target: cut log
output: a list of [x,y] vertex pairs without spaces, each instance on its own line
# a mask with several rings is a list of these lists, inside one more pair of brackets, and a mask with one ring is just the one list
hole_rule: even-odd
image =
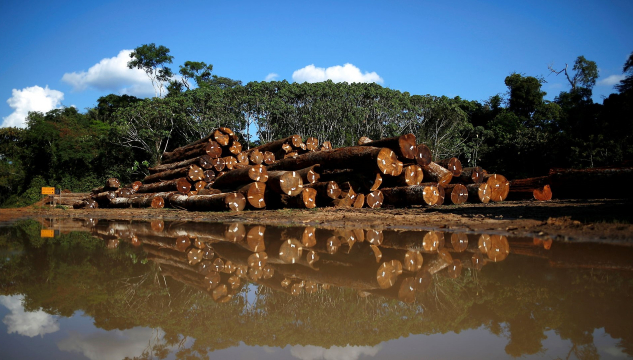
[[117,196],[116,195],[114,191],[106,191],[104,192],[92,195],[92,199],[96,201],[98,203],[103,206],[103,205],[108,203],[113,199]]
[[328,151],[333,149],[333,148],[330,141],[324,141],[320,149],[322,151]]
[[449,184],[444,187],[445,194],[447,199],[449,199],[451,204],[459,205],[465,203],[468,199],[468,190],[465,185],[461,184]]
[[453,174],[447,169],[432,161],[429,165],[423,167],[423,171],[425,180],[438,183],[441,187],[449,184],[453,178]]
[[384,199],[383,205],[390,205],[399,207],[403,206],[418,205],[422,205],[431,206],[439,203],[441,195],[438,186],[434,184],[430,184],[428,185],[406,186],[381,189]]
[[321,174],[321,172],[320,165],[316,164],[306,168],[296,171],[296,172],[301,178],[304,184],[310,184],[318,182],[320,178]]
[[77,203],[73,204],[73,208],[76,209],[94,209],[98,208],[98,204],[95,200],[91,199],[85,199]]
[[216,158],[222,155],[222,148],[217,142],[213,141],[208,141],[208,142],[189,147],[178,148],[172,152],[164,152],[160,162],[164,164],[183,161],[196,157],[201,156],[206,154],[212,158]]
[[226,165],[225,160],[222,158],[213,158],[212,161],[213,169],[218,172],[222,171],[225,169]]
[[204,179],[204,172],[199,166],[195,165],[189,165],[188,167],[175,169],[149,175],[144,178],[143,182],[147,184],[152,183],[184,177],[193,182],[199,181]]
[[118,197],[128,197],[134,193],[132,190],[133,189],[125,188],[121,188],[115,191],[115,196]]
[[305,184],[303,188],[311,188],[317,191],[316,199],[318,206],[325,206],[326,204],[330,204],[332,200],[340,197],[342,191],[336,182],[332,181],[327,182],[319,182],[311,184]]
[[394,152],[387,148],[376,148],[365,146],[356,146],[336,149],[331,151],[312,152],[301,155],[295,158],[289,158],[280,160],[270,166],[268,170],[299,170],[319,163],[324,170],[352,168],[353,169],[379,171],[383,174],[395,176],[399,175],[398,168],[398,163],[402,164],[397,158]]
[[462,171],[462,165],[459,159],[452,157],[453,158],[444,159],[437,161],[438,165],[439,165],[447,169],[452,173],[453,177],[458,177],[461,175]]
[[360,146],[366,144],[372,141],[369,137],[363,136],[361,137],[360,137],[356,144]]
[[387,187],[408,186],[419,185],[422,181],[424,176],[422,169],[419,165],[406,165],[399,176],[391,177],[386,177],[384,184]]
[[466,185],[468,192],[468,197],[467,201],[474,203],[486,203],[490,202],[491,196],[491,190],[487,183],[481,183],[477,184],[472,184]]
[[225,168],[228,170],[233,170],[237,164],[237,161],[235,157],[231,156],[229,156],[222,158],[225,164]]
[[365,204],[365,195],[361,193],[362,194],[357,194],[357,195],[354,200],[354,202],[352,206],[355,208],[362,208]]
[[299,195],[302,191],[303,187],[303,181],[297,172],[293,171],[270,171],[268,174],[268,185],[271,190],[276,192],[279,194],[284,194],[288,195],[293,196]]
[[164,197],[156,196],[153,194],[137,194],[140,195],[145,195],[127,198],[115,198],[109,201],[109,207],[118,208],[127,208],[131,207],[138,208],[151,208],[160,209],[165,206],[165,202],[163,198]]
[[242,151],[242,145],[240,142],[233,140],[228,148],[229,153],[235,156],[241,153]]
[[260,182],[254,182],[244,186],[237,190],[237,192],[243,195],[246,199],[249,205],[256,209],[263,209],[266,205],[264,197],[265,195],[266,183]]
[[504,201],[507,197],[509,193],[510,189],[510,184],[506,178],[502,175],[496,174],[489,174],[484,176],[484,179],[490,188],[491,192],[491,201],[496,202]]
[[482,182],[484,177],[483,168],[476,166],[478,167],[471,167],[463,168],[459,178],[453,180],[458,180],[465,184],[478,184]]
[[361,189],[370,192],[378,189],[383,184],[383,179],[379,172],[369,172],[358,170],[348,169],[331,170],[326,172],[322,172],[320,179],[320,181],[334,181],[340,184],[347,182],[351,183],[356,190],[361,192]]
[[233,137],[227,134],[223,131],[219,129],[218,129],[214,131],[213,132],[213,138],[216,142],[222,146],[228,146],[230,141]]
[[105,183],[105,185],[101,187],[95,188],[92,191],[93,194],[106,192],[109,191],[113,191],[118,190],[120,186],[120,181],[116,178],[108,178]]
[[148,193],[165,192],[176,191],[183,194],[188,193],[191,189],[191,182],[183,177],[178,179],[172,180],[168,180],[149,184],[145,184],[141,185],[137,191],[137,193]]
[[416,148],[415,161],[417,164],[423,168],[431,164],[432,160],[432,154],[429,148],[424,144],[418,144]]
[[276,158],[274,153],[269,151],[266,151],[262,154],[264,154],[264,164],[269,165],[273,164],[275,162]]
[[358,145],[363,146],[367,146],[383,148],[388,148],[395,152],[398,157],[404,159],[415,159],[416,155],[416,138],[414,134],[409,133],[401,136],[366,142]]
[[263,153],[267,151],[274,153],[278,152],[284,144],[289,143],[287,144],[293,143],[293,138],[295,143],[301,143],[302,141],[300,135],[293,135],[282,139],[276,140],[253,148],[247,151],[250,152],[257,150]]
[[305,143],[307,152],[308,151],[314,151],[318,150],[319,143],[318,139],[313,137],[308,137]]
[[250,165],[241,168],[226,172],[216,178],[213,183],[212,187],[217,189],[234,188],[248,183],[257,182],[267,182],[269,177],[266,168],[262,165],[256,165],[250,166]]
[[250,152],[249,153],[249,159],[251,164],[257,165],[261,165],[264,161],[264,154],[260,151],[256,149]]
[[210,156],[205,154],[200,156],[178,162],[166,164],[159,165],[148,169],[151,175],[153,174],[175,169],[187,167],[190,165],[196,165],[203,169],[209,169],[213,168],[212,159]]
[[238,164],[243,165],[248,165],[250,164],[248,156],[249,155],[245,152],[240,152],[240,153],[235,155]]
[[374,209],[379,208],[382,206],[384,199],[382,192],[379,190],[374,190],[365,197],[366,202],[368,207]]
[[188,196],[178,195],[170,197],[169,201],[171,205],[187,209],[193,211],[242,211],[246,204],[246,199],[241,193],[222,193],[221,194],[209,195],[202,195]]
[[212,183],[215,181],[216,175],[214,171],[212,170],[205,170],[203,174],[204,174],[204,181],[208,184]]
[[222,192],[221,190],[217,189],[210,188],[206,188],[197,191],[197,195],[210,195],[221,194]]

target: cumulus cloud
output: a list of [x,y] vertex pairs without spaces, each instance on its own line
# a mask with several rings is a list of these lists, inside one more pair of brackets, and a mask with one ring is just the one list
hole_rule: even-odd
[[372,82],[379,83],[383,83],[383,79],[375,72],[368,72],[362,73],[361,70],[352,64],[348,63],[342,66],[338,65],[326,68],[322,68],[316,67],[312,64],[293,72],[292,79],[296,82],[307,82],[311,83],[329,80],[336,82],[361,83],[368,83]]
[[625,76],[625,75],[612,75],[608,77],[597,81],[597,85],[612,86],[617,84],[626,77]]
[[32,86],[21,90],[15,89],[12,90],[12,97],[7,100],[8,105],[15,111],[8,116],[3,118],[2,127],[26,127],[25,119],[30,111],[48,112],[53,109],[59,108],[64,97],[64,92],[51,89],[47,86],[43,88],[39,86]]
[[291,353],[293,356],[302,360],[316,360],[320,359],[329,360],[357,360],[361,355],[374,356],[381,350],[381,344],[374,347],[364,346],[347,346],[343,347],[333,346],[327,349],[326,348],[309,345],[307,346],[295,346],[291,347]]
[[118,360],[128,357],[140,356],[152,339],[161,339],[164,334],[161,330],[157,335],[153,329],[145,328],[135,328],[121,331],[100,331],[93,333],[80,333],[72,332],[69,337],[60,341],[57,345],[59,349],[63,351],[80,353],[92,360]]
[[279,75],[276,73],[270,73],[265,77],[265,81],[273,81],[277,79]]
[[130,59],[130,54],[133,50],[123,50],[115,57],[102,59],[99,63],[95,64],[86,71],[67,73],[63,75],[62,80],[72,86],[74,91],[83,91],[89,88],[116,93],[140,96],[149,96],[154,95],[154,89],[149,79],[143,70],[139,69],[129,69],[126,64]]
[[59,330],[59,325],[56,317],[46,313],[41,310],[33,312],[26,312],[22,304],[23,297],[18,295],[12,296],[0,296],[0,303],[9,309],[11,312],[4,317],[3,322],[7,325],[9,335],[14,332],[24,336],[33,337],[55,332]]

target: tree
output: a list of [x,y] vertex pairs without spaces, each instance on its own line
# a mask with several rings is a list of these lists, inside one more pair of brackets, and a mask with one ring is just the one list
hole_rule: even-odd
[[532,117],[537,110],[543,103],[543,99],[546,94],[544,91],[541,91],[541,87],[544,80],[529,76],[524,76],[518,73],[514,73],[505,78],[505,83],[509,90],[509,105],[508,109],[520,118],[524,124],[531,121]]
[[564,73],[571,87],[571,92],[583,92],[585,97],[590,98],[591,96],[591,91],[594,86],[599,75],[599,71],[596,62],[588,60],[582,55],[577,57],[572,70],[576,72],[571,77],[568,71],[568,65],[566,64],[564,69],[557,71],[554,69],[552,65],[548,66],[549,70],[557,75]]
[[168,82],[173,75],[172,70],[165,64],[171,64],[173,60],[173,56],[169,55],[169,49],[161,45],[157,47],[154,43],[149,44],[145,44],[133,50],[130,54],[131,60],[127,64],[128,68],[132,69],[135,68],[142,69],[150,79],[155,90],[155,95],[159,97],[162,96],[164,84]]
[[626,74],[625,79],[621,80],[619,84],[615,88],[621,93],[630,93],[633,88],[633,51],[629,56],[623,67],[623,73]]

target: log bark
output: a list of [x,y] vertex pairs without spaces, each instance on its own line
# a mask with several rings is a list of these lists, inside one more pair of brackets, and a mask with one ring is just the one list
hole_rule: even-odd
[[266,205],[264,197],[266,187],[266,183],[260,182],[254,182],[244,186],[236,191],[241,194],[245,197],[247,201],[250,206],[256,209],[260,209],[265,208]]
[[289,143],[295,142],[301,143],[301,137],[298,135],[293,135],[282,139],[276,140],[253,148],[247,151],[250,152],[257,150],[263,153],[267,151],[270,152],[275,153],[281,149],[284,144]]
[[195,165],[189,165],[188,167],[175,169],[149,175],[144,178],[143,182],[147,184],[152,183],[184,177],[193,182],[199,181],[204,179],[204,172],[199,166]]
[[304,185],[304,189],[307,188],[311,188],[317,191],[316,199],[318,206],[323,206],[330,203],[334,199],[336,199],[340,197],[342,191],[336,182],[332,181],[327,182],[319,182],[311,184]]
[[424,144],[418,144],[416,148],[415,160],[416,164],[422,167],[423,168],[429,165],[432,161],[432,154],[429,148]]
[[316,202],[317,190],[310,188],[306,188],[298,195],[292,196],[284,194],[280,194],[268,188],[265,193],[265,200],[267,209],[297,208],[306,209],[316,208]]
[[196,157],[204,155],[208,155],[212,158],[216,158],[222,155],[222,149],[220,145],[215,141],[208,141],[208,142],[199,144],[194,146],[189,146],[179,148],[171,152],[164,152],[160,162],[163,164],[178,162],[190,159]]
[[462,165],[459,159],[452,157],[453,158],[444,159],[437,161],[438,165],[439,165],[447,169],[452,173],[453,177],[458,177],[461,175],[462,171]]
[[309,167],[299,170],[295,171],[301,178],[304,184],[310,184],[318,182],[321,176],[321,172],[320,165],[316,164]]
[[379,190],[374,190],[365,197],[366,202],[368,207],[374,209],[382,207],[382,205],[384,201],[384,197],[381,191]]
[[552,192],[549,183],[549,176],[545,176],[541,177],[522,179],[517,179],[510,181],[510,190],[508,196],[508,200],[519,200],[534,199],[540,201],[546,201],[551,200]]
[[250,166],[250,165],[241,168],[226,172],[216,177],[213,183],[212,187],[218,189],[235,188],[248,183],[257,182],[264,182],[268,181],[269,176],[265,166],[261,165],[256,165]]
[[423,171],[425,180],[438,183],[441,187],[449,184],[453,178],[453,174],[447,169],[432,161],[428,166],[423,167]]
[[458,178],[454,178],[454,180],[459,181],[465,184],[478,184],[482,182],[484,177],[483,168],[476,166],[478,167],[471,167],[463,168],[461,173]]
[[465,203],[468,199],[468,190],[465,185],[461,184],[450,184],[446,186],[445,185],[444,190],[447,198],[452,204],[459,205]]
[[436,205],[439,201],[440,197],[439,188],[435,185],[419,185],[415,186],[410,186],[387,188],[381,189],[384,198],[383,205],[390,205],[400,207],[400,206],[421,205],[429,206]]
[[416,138],[414,134],[409,133],[401,136],[370,141],[358,145],[363,146],[367,146],[383,148],[388,148],[395,152],[398,157],[402,159],[415,159],[417,147],[416,146]]
[[109,191],[114,191],[120,188],[120,183],[118,179],[114,178],[108,178],[106,181],[104,186],[92,189],[92,193],[95,194],[104,192]]
[[308,137],[310,138],[307,138],[305,143],[306,147],[306,150],[310,151],[314,151],[318,150],[319,143],[318,139],[313,137]]
[[351,183],[359,192],[362,189],[369,192],[376,190],[383,184],[383,178],[379,172],[371,172],[349,169],[345,169],[341,170],[333,170],[321,173],[320,181],[334,181],[340,184],[347,182]]
[[90,199],[86,199],[74,204],[73,203],[73,208],[76,209],[95,209],[99,207],[97,202],[94,200]]
[[137,191],[137,193],[146,193],[167,192],[176,191],[183,194],[188,193],[191,189],[191,182],[183,177],[181,178],[172,180],[168,180],[154,183],[141,185]]
[[418,185],[423,181],[424,175],[422,169],[419,165],[406,165],[401,174],[397,176],[393,177],[386,177],[384,183],[385,188],[386,187],[411,186]]
[[270,171],[268,174],[268,180],[267,184],[270,189],[280,194],[284,194],[292,196],[298,195],[302,192],[303,188],[303,181],[297,172],[293,171]]
[[264,161],[264,154],[260,151],[256,149],[254,150],[249,152],[248,156],[249,158],[250,163],[254,165],[261,165]]
[[178,162],[166,164],[162,164],[149,169],[150,174],[154,174],[170,170],[187,167],[190,165],[196,165],[203,169],[212,169],[213,165],[211,161],[212,160],[210,156],[205,154],[200,156]]
[[398,163],[402,164],[397,158],[394,152],[386,148],[376,148],[365,146],[356,146],[327,151],[311,152],[292,158],[282,159],[269,166],[269,170],[299,170],[319,163],[324,170],[353,168],[351,169],[378,171],[384,174],[397,176]]
[[169,204],[184,208],[191,211],[242,211],[246,204],[246,199],[241,193],[220,193],[222,194],[186,196],[180,195],[170,197]]
[[486,203],[490,202],[491,196],[491,190],[487,183],[482,183],[478,184],[472,184],[466,185],[468,192],[468,197],[467,201],[474,203]]
[[156,196],[153,194],[137,194],[140,195],[146,195],[126,198],[115,198],[111,199],[109,203],[109,207],[118,208],[127,208],[131,207],[136,208],[152,208],[159,209],[165,207],[165,202],[163,198],[164,197]]

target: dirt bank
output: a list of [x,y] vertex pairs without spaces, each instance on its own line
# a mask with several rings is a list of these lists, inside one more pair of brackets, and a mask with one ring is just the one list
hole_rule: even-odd
[[417,207],[402,209],[342,209],[324,208],[308,210],[248,211],[236,213],[194,212],[171,209],[109,209],[81,210],[52,208],[40,205],[16,209],[0,209],[0,223],[31,217],[65,217],[142,220],[162,219],[167,220],[257,223],[267,225],[312,225],[326,227],[370,228],[381,229],[440,229],[456,231],[483,232],[520,236],[549,237],[557,241],[592,241],[626,243],[633,246],[633,202],[622,200],[557,200],[546,202],[525,201],[484,204],[451,205],[432,208]]

